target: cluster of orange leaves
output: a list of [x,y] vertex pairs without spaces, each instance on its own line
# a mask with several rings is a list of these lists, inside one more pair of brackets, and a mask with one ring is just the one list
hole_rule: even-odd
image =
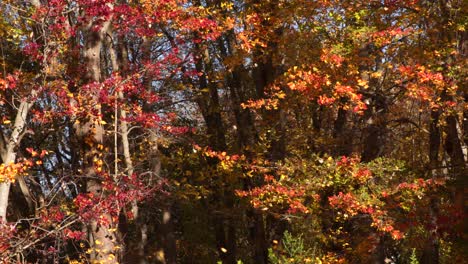
[[31,161],[27,160],[24,161],[15,163],[6,164],[2,163],[0,166],[0,183],[2,182],[6,182],[10,181],[14,183],[17,178],[18,177],[23,176],[27,174],[27,170],[34,164]]
[[341,209],[345,211],[345,216],[350,217],[354,216],[360,213],[367,214],[372,217],[372,226],[376,228],[380,231],[388,233],[392,236],[392,238],[397,240],[403,238],[403,233],[393,227],[394,223],[391,219],[387,217],[387,212],[381,209],[374,205],[362,203],[351,193],[345,193],[339,192],[339,194],[332,196],[328,198],[329,202],[332,207]]
[[[300,69],[296,65],[285,73],[286,78],[285,82],[290,91],[297,92],[310,100],[317,100],[318,104],[327,106],[337,103],[339,98],[348,98],[351,105],[343,105],[344,109],[348,109],[352,108],[353,112],[361,114],[367,109],[367,105],[362,100],[363,96],[358,91],[358,86],[366,86],[368,82],[358,79],[357,85],[343,84],[338,81],[333,84],[328,74],[323,73],[315,67],[309,67],[312,69]],[[244,108],[258,109],[263,108],[268,110],[277,109],[281,100],[286,98],[287,94],[277,85],[270,86],[265,98],[254,100],[249,100],[241,105]],[[343,58],[338,56],[330,57],[326,60],[335,60],[334,65],[340,66]]]
[[269,87],[269,90],[267,94],[267,98],[263,98],[256,100],[249,99],[246,103],[241,103],[241,107],[245,108],[256,109],[264,108],[267,110],[277,110],[281,99],[283,99],[286,97],[286,93],[279,87],[277,85],[273,85]]
[[[275,180],[273,176],[269,175],[265,175],[265,181],[270,182],[260,187],[256,187],[248,191],[236,190],[236,195],[240,197],[250,197],[250,202],[254,208],[258,209],[267,210],[276,207],[282,207],[282,209],[286,209],[286,213],[293,214],[302,213],[309,214],[309,209],[303,204],[303,200],[305,193],[305,189],[300,186],[286,186]],[[321,198],[318,196],[314,196],[314,200],[318,200]]]
[[198,145],[194,145],[194,150],[199,151],[201,151],[206,157],[215,158],[219,160],[223,168],[231,168],[235,165],[240,161],[242,161],[246,159],[244,155],[240,155],[234,154],[236,155],[230,155],[225,152],[226,151],[215,151],[208,148],[203,148]]
[[[402,79],[404,80],[408,80],[408,84],[406,85],[407,91],[408,96],[429,103],[432,108],[439,108],[437,96],[443,92],[441,91],[448,90],[456,90],[457,87],[444,77],[442,73],[434,71],[428,68],[423,65],[417,65],[413,66],[400,66],[398,69],[401,74],[404,78]],[[445,105],[452,107],[456,105],[456,102],[449,102]],[[401,85],[402,80],[399,80],[396,82]]]

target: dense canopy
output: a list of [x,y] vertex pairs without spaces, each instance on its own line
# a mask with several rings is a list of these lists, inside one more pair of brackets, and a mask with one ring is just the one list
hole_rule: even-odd
[[113,0],[0,0],[0,263],[228,263],[276,264],[295,263],[461,263],[468,259],[467,218],[468,107],[467,103],[468,1],[457,0]]

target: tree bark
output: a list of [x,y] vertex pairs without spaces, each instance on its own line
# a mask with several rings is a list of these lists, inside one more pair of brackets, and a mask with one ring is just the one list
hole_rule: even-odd
[[[440,110],[432,110],[431,113],[430,126],[429,133],[430,131],[429,140],[429,164],[431,177],[436,176],[440,162],[439,153],[441,145],[441,132],[439,123],[441,114]],[[439,245],[438,240],[436,236],[436,232],[438,208],[439,207],[438,202],[436,198],[431,198],[430,219],[433,230],[428,230],[429,239],[425,243],[423,249],[423,253],[421,259],[421,264],[435,264],[439,263]]]
[[345,130],[346,126],[347,118],[347,111],[341,107],[338,110],[337,117],[335,120],[334,124],[333,133],[333,137],[336,141],[338,146],[337,147],[336,154],[340,156],[349,156],[352,152],[352,138],[348,137]]
[[[26,125],[26,121],[29,110],[33,103],[23,100],[20,105],[16,115],[12,133],[9,137],[2,137],[6,139],[5,144],[2,144],[1,155],[2,160],[4,165],[7,166],[14,163],[16,161],[17,151],[16,149],[19,145],[21,141],[21,135]],[[7,221],[7,211],[9,194],[10,190],[11,182],[7,180],[7,181],[0,183],[0,217],[3,221]],[[29,190],[26,191],[29,193]]]
[[[93,147],[103,143],[104,132],[99,116],[94,116],[88,115],[86,122],[76,124],[75,128],[82,141],[82,145],[86,148],[83,158],[83,163],[85,176],[89,179],[86,184],[86,191],[92,194],[96,197],[102,196],[102,184],[94,168],[93,159],[96,155],[93,151]],[[115,233],[109,230],[115,225],[109,213],[103,213],[100,217],[104,218],[109,224],[107,225],[99,224],[97,220],[92,220],[89,226],[90,245],[93,250],[91,257],[91,261],[102,263],[114,263],[117,261],[116,238]],[[86,70],[85,79],[88,83],[99,82],[102,74],[101,63],[101,51],[105,39],[105,35],[108,30],[111,23],[110,20],[104,22],[98,31],[93,29],[95,23],[91,22],[84,28],[85,40],[84,57],[87,69]],[[92,101],[95,102],[96,111],[100,114],[101,108],[98,102],[97,95],[93,95]]]
[[[196,45],[196,49],[201,56],[200,60],[196,62],[196,70],[204,74],[200,76],[198,85],[202,95],[197,99],[197,103],[200,109],[206,124],[208,140],[210,147],[217,151],[225,151],[227,150],[225,125],[221,113],[221,109],[220,100],[216,84],[210,81],[208,74],[212,71],[211,67],[212,63],[210,59],[209,49]],[[223,263],[233,264],[236,263],[236,230],[232,219],[224,214],[215,211],[212,218],[215,234],[217,251]],[[228,187],[223,187],[214,191],[214,200],[219,201],[222,207],[232,210],[234,203],[233,190]],[[216,161],[213,160],[212,166],[216,166]]]

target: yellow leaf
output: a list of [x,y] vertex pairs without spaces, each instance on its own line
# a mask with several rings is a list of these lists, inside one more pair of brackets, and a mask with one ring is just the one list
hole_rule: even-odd
[[280,99],[284,99],[286,96],[287,95],[283,92],[281,92],[277,94],[277,97]]
[[366,80],[358,79],[358,85],[362,87],[366,88],[370,87],[368,85],[368,82]]
[[371,75],[371,77],[376,78],[380,78],[382,76],[382,72],[373,72]]

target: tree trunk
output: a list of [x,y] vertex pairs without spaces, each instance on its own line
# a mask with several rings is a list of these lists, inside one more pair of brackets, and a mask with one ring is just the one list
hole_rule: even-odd
[[[16,159],[17,152],[16,148],[20,145],[21,139],[21,135],[26,125],[26,121],[29,110],[33,103],[23,100],[20,105],[17,113],[13,127],[13,131],[9,137],[3,137],[7,141],[2,144],[1,155],[2,161],[5,166],[15,163]],[[11,184],[8,180],[4,182],[0,183],[0,219],[6,221],[9,193]],[[29,190],[26,192],[29,193]]]
[[[210,147],[217,151],[227,151],[225,125],[222,118],[220,100],[216,84],[210,81],[207,73],[211,72],[211,62],[208,49],[203,49],[197,44],[196,49],[202,56],[201,60],[196,62],[196,70],[204,74],[200,76],[198,86],[203,95],[196,101],[200,109],[206,124],[208,140]],[[232,219],[223,214],[215,212],[212,219],[214,227],[217,251],[223,263],[232,264],[236,263],[236,231]],[[221,207],[232,210],[233,206],[233,190],[222,186],[223,189],[214,190],[214,200],[219,201]],[[212,167],[216,165],[216,161],[213,161]]]
[[[3,163],[6,166],[12,163],[15,163],[17,154],[16,149],[21,144],[21,135],[26,125],[26,119],[29,111],[33,103],[25,101],[28,99],[22,99],[16,115],[13,130],[10,136],[8,137],[4,135],[5,142],[2,142],[0,149]],[[4,182],[0,182],[0,221],[7,221],[7,211],[11,182],[8,181]],[[34,210],[34,206],[30,192],[23,177],[19,176],[18,180],[21,190],[28,204],[29,210]],[[41,4],[39,0],[31,0],[30,2],[35,8],[39,8]],[[39,35],[37,32],[37,25],[35,25],[33,31],[33,36],[35,39],[39,39]],[[35,94],[35,90],[30,92]]]
[[347,115],[347,111],[341,107],[340,107],[337,114],[337,117],[334,123],[333,133],[333,137],[336,141],[337,144],[336,155],[343,156],[349,156],[352,152],[352,139],[349,138],[346,134],[345,128],[346,128]]
[[251,239],[253,243],[254,251],[254,259],[256,264],[264,264],[268,263],[268,244],[266,240],[266,235],[264,223],[264,219],[262,213],[252,210],[250,213],[250,217],[253,221],[251,225],[250,230]]
[[[102,184],[94,168],[93,159],[97,156],[92,149],[96,146],[103,143],[104,132],[99,116],[90,116],[86,122],[76,124],[75,128],[82,141],[82,144],[85,148],[84,159],[83,163],[85,176],[89,179],[97,179],[95,180],[88,180],[86,184],[86,191],[92,194],[96,197],[102,196]],[[104,213],[100,217],[104,218],[109,224],[107,225],[99,224],[97,220],[92,220],[89,226],[90,245],[93,250],[91,257],[91,261],[102,263],[114,263],[117,261],[116,238],[115,233],[109,230],[115,226],[109,213]],[[105,35],[108,30],[110,25],[110,21],[105,21],[102,25],[101,29],[97,31],[93,29],[94,24],[90,21],[84,29],[85,35],[85,43],[84,56],[87,69],[85,79],[88,83],[99,82],[101,77],[101,50],[103,46]],[[96,111],[100,114],[101,110],[96,94],[92,98],[95,103]]]
[[[431,115],[430,126],[429,133],[430,131],[429,140],[429,165],[430,169],[431,177],[438,175],[438,168],[440,164],[439,155],[440,148],[441,144],[441,133],[439,123],[441,114],[439,110],[432,110]],[[431,198],[430,219],[433,230],[428,230],[429,235],[429,239],[425,243],[421,260],[421,264],[435,264],[439,263],[439,245],[438,240],[436,235],[436,231],[438,208],[438,203],[437,198]]]

